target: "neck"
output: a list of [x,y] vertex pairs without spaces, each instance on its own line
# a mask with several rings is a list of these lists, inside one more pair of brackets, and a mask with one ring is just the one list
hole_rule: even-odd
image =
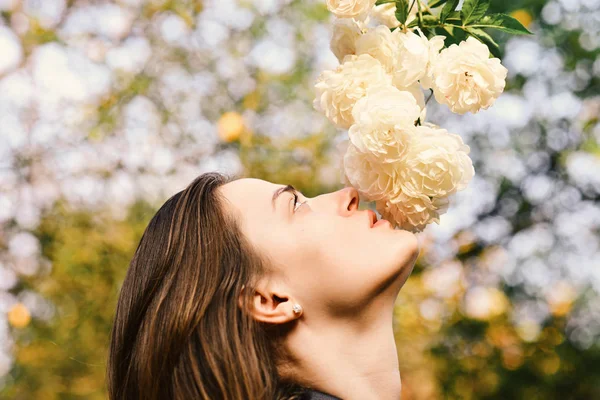
[[321,319],[317,316],[305,315],[287,338],[286,347],[292,361],[279,374],[291,376],[299,383],[347,400],[359,399],[364,400],[399,400],[401,392],[401,383],[396,344],[394,338],[392,319],[393,315],[393,304],[388,304],[370,307],[374,310],[366,313],[360,320],[341,320]]

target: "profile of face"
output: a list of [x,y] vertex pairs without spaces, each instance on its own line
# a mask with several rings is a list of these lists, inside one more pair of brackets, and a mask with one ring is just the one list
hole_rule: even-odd
[[267,257],[272,266],[271,275],[262,281],[253,300],[255,318],[264,322],[279,323],[286,322],[293,316],[292,307],[294,303],[301,304],[307,315],[335,317],[355,316],[386,301],[392,305],[400,289],[410,274],[420,250],[417,237],[409,231],[395,229],[386,221],[373,227],[373,211],[358,209],[359,197],[357,190],[351,187],[309,198],[294,190],[283,190],[287,185],[276,184],[260,179],[244,178],[232,181],[219,188],[226,200],[226,204],[238,217],[242,232],[256,249]]

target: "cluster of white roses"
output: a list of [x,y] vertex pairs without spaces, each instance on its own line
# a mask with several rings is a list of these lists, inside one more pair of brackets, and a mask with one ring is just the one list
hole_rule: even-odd
[[[341,63],[336,69],[322,71],[315,85],[317,93],[313,106],[322,112],[339,128],[348,129],[349,143],[343,159],[344,183],[353,185],[369,201],[376,201],[377,211],[395,227],[413,231],[422,231],[428,223],[439,222],[439,216],[447,211],[449,196],[466,187],[474,175],[474,169],[469,155],[470,149],[459,136],[432,124],[423,122],[426,116],[425,100],[422,89],[432,89],[437,101],[447,105],[456,113],[474,112],[490,107],[504,89],[507,71],[498,59],[490,58],[487,46],[471,37],[457,45],[444,49],[444,36],[436,36],[428,40],[420,30],[389,29],[399,25],[394,15],[395,7],[394,2],[375,6],[375,0],[327,0],[328,9],[336,15],[331,42],[331,49]],[[379,25],[368,27],[370,19]]]

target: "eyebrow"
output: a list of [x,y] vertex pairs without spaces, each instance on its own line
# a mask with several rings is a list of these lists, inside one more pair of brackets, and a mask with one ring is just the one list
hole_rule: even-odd
[[275,190],[275,191],[272,198],[272,206],[274,211],[276,206],[275,202],[280,195],[285,192],[296,192],[296,190],[294,186],[289,184],[284,187],[281,187]]

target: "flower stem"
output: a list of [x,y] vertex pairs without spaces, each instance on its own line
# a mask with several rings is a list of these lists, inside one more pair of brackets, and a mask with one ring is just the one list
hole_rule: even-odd
[[425,103],[426,106],[427,104],[430,100],[432,97],[434,93],[433,89],[429,89],[431,90],[431,92],[427,99]]
[[423,3],[425,4],[422,4],[423,8],[431,14],[434,15],[433,11],[432,10],[427,3]]
[[412,9],[414,5],[417,0],[413,0],[408,10],[408,12],[409,14]]
[[415,0],[417,1],[418,13],[419,24],[422,28],[423,25],[422,16],[421,8],[422,6],[421,4],[421,0]]
[[[418,0],[413,0],[409,8],[408,9],[407,13],[410,14],[410,12],[412,9],[416,1],[420,1]],[[403,32],[405,33],[409,30],[408,29],[406,22],[403,25],[402,23],[403,28]]]

